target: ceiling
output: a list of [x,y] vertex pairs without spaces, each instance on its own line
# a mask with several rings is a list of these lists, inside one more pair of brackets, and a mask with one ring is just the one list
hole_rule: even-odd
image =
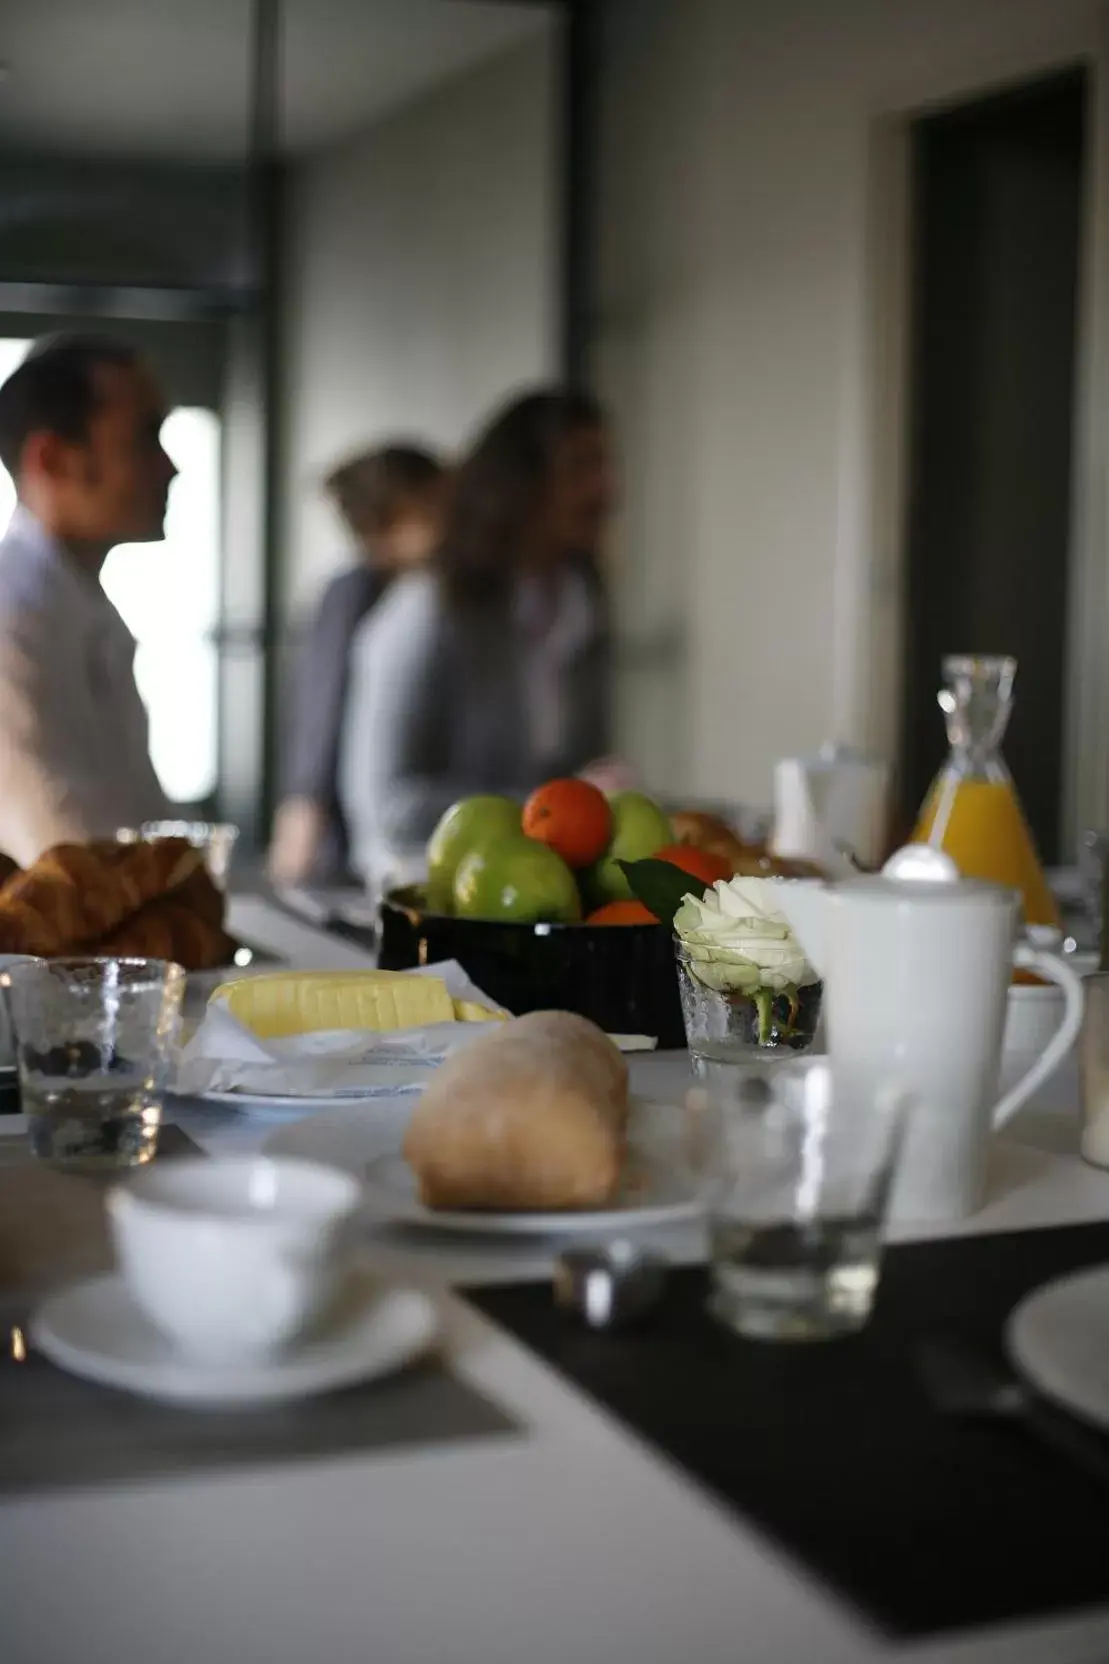
[[[0,83],[0,148],[40,154],[218,162],[244,157],[248,134],[250,0],[26,0],[7,8],[0,29],[0,60],[8,74]],[[286,153],[302,153],[344,139],[446,79],[550,27],[551,11],[542,4],[512,4],[497,0],[282,0],[280,142]]]

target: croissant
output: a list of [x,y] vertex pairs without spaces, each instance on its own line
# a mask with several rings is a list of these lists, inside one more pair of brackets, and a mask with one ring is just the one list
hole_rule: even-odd
[[191,971],[213,969],[231,962],[236,946],[219,924],[201,916],[174,895],[149,903],[121,924],[116,931],[95,946],[98,954],[157,958],[172,961]]
[[184,885],[203,865],[203,853],[179,838],[132,845],[102,844],[56,846],[42,855],[32,867],[9,878],[0,888],[0,951],[49,956],[80,950],[108,937],[129,917],[149,902]]

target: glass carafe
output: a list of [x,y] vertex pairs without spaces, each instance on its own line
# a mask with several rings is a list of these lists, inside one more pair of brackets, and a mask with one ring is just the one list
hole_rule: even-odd
[[924,801],[913,839],[934,844],[952,857],[963,875],[1003,884],[1021,892],[1027,925],[1059,925],[1059,915],[1014,785],[999,748],[1011,714],[1016,662],[1013,657],[947,656],[943,662],[944,685],[937,698],[944,715],[951,751]]

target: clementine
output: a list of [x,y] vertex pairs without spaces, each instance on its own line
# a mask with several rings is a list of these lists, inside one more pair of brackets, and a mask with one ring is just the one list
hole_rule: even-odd
[[606,904],[587,916],[584,923],[594,925],[610,925],[655,924],[659,922],[640,900],[617,900]]
[[706,884],[712,884],[721,879],[727,880],[733,876],[735,866],[723,856],[679,842],[659,850],[656,854],[655,859],[668,861],[683,871]]
[[527,836],[550,847],[572,868],[585,867],[596,861],[607,848],[612,832],[612,813],[607,799],[599,789],[586,781],[574,778],[551,780],[535,790],[524,806],[521,828]]

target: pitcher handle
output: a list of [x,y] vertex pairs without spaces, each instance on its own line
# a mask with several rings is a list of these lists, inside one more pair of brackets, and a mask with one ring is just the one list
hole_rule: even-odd
[[998,1129],[1037,1091],[1059,1066],[1076,1041],[1082,1024],[1084,1012],[1084,991],[1081,980],[1065,962],[1050,953],[1038,951],[1021,942],[1013,949],[1014,966],[1028,970],[1060,987],[1064,997],[1064,1012],[1062,1021],[1041,1055],[996,1105],[993,1112],[993,1127]]

